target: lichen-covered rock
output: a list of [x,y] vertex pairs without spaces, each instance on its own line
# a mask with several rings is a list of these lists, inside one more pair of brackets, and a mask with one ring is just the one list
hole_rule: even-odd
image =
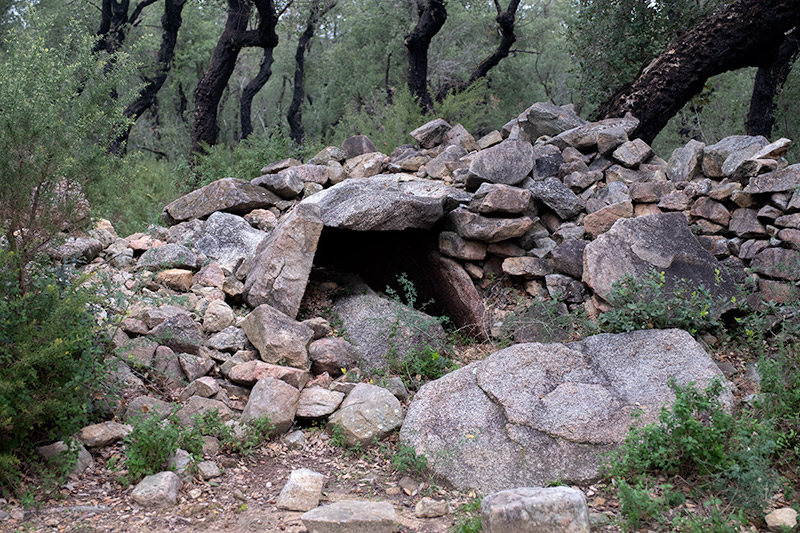
[[371,444],[375,440],[379,440],[400,426],[403,420],[403,409],[398,399],[389,391],[380,387],[364,383],[358,383],[341,404],[341,408],[329,418],[328,427],[339,426],[348,446],[363,445]]
[[513,531],[532,533],[589,533],[590,529],[589,513],[585,496],[580,490],[563,486],[544,488],[518,488],[506,490],[491,494],[483,499],[481,503],[482,528],[485,533],[507,533]]

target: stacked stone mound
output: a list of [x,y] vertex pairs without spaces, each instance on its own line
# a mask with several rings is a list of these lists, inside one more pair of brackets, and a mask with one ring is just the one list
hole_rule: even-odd
[[[338,147],[328,147],[306,163],[291,159],[269,164],[253,179],[224,178],[185,195],[163,208],[164,226],[120,239],[107,222],[86,236],[71,239],[52,253],[63,260],[81,259],[121,288],[132,304],[113,339],[117,348],[114,377],[125,398],[117,410],[125,421],[143,414],[166,416],[176,406],[147,394],[144,384],[131,369],[162,376],[180,404],[178,419],[190,425],[193,415],[216,409],[223,419],[246,421],[268,414],[279,432],[288,431],[298,419],[341,424],[348,443],[367,443],[401,426],[406,392],[397,380],[382,387],[354,382],[354,368],[373,369],[386,364],[387,336],[375,327],[411,314],[365,287],[336,302],[352,343],[338,336],[323,317],[297,321],[323,228],[363,232],[429,231],[438,238],[438,249],[429,254],[427,266],[457,326],[471,326],[476,336],[486,335],[488,321],[479,291],[501,275],[517,281],[533,298],[557,296],[569,305],[602,310],[612,283],[625,273],[639,275],[654,267],[674,278],[688,277],[730,298],[735,278],[751,280],[768,300],[794,299],[800,268],[800,165],[789,166],[782,157],[791,143],[785,138],[771,144],[761,137],[729,137],[711,147],[692,141],[663,162],[642,140],[627,138],[638,122],[631,116],[588,124],[568,108],[536,103],[500,130],[476,140],[462,127],[437,119],[410,133],[419,144],[402,146],[385,156],[364,136],[355,136]],[[585,432],[575,445],[546,421],[491,421],[503,432],[507,425],[522,428],[530,441],[562,450],[572,445],[587,457],[619,443],[624,427],[607,439]],[[563,392],[578,384],[604,398],[614,416],[627,420],[632,397],[605,374],[590,375],[589,366],[577,366],[583,375],[547,386]],[[475,397],[487,416],[512,409],[486,390],[488,362],[475,375],[462,372],[420,394],[421,401],[449,383]],[[574,479],[591,479],[596,462],[553,454],[548,460],[579,464]],[[448,425],[420,408],[411,412],[414,425],[444,428]],[[566,473],[560,463],[519,482],[537,482]],[[437,449],[408,428],[403,437],[421,449]],[[441,328],[422,341],[408,335],[408,345],[441,342]],[[507,478],[481,480],[483,487],[508,488]],[[441,435],[441,442],[472,442],[465,435]],[[587,351],[569,347],[570,358],[587,359]],[[478,479],[473,472],[451,470],[465,479]],[[663,388],[667,377],[645,374]],[[503,444],[514,457],[518,441]],[[716,375],[705,362],[703,380]],[[651,352],[649,339],[641,353]],[[667,392],[657,402],[672,400]]]

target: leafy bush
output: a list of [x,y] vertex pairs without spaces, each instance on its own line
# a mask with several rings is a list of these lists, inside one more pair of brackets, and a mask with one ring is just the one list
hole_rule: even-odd
[[125,448],[125,465],[128,471],[124,479],[129,483],[135,482],[146,476],[158,473],[165,469],[171,456],[180,448],[185,450],[195,457],[199,457],[202,450],[202,437],[198,429],[181,427],[180,422],[173,414],[162,420],[155,416],[137,418],[133,422],[133,430],[124,438]]
[[94,37],[81,31],[75,21],[58,20],[59,28],[67,27],[66,34],[57,42],[49,42],[56,26],[55,21],[41,21],[32,10],[26,12],[26,22],[9,30],[4,41],[7,45],[0,53],[0,69],[4,74],[0,82],[0,218],[0,229],[10,249],[15,252],[13,267],[20,279],[20,288],[25,289],[25,266],[65,228],[87,220],[88,206],[104,182],[116,178],[119,159],[108,155],[108,150],[117,133],[127,125],[121,111],[138,88],[128,83],[135,67],[125,54],[92,54]]
[[672,288],[666,288],[665,272],[653,271],[639,279],[629,275],[625,275],[614,283],[611,290],[606,298],[612,309],[598,317],[599,327],[605,332],[626,332],[643,329],[679,328],[694,333],[711,329],[719,324],[718,317],[722,302],[715,298],[709,289],[702,286],[695,286],[691,281],[684,279],[678,280]]
[[396,452],[392,460],[392,467],[399,473],[420,474],[428,468],[427,457],[423,454],[417,454],[415,448],[411,446],[403,444],[399,444]]
[[223,423],[219,417],[218,411],[215,409],[194,417],[194,424],[201,434],[215,437],[219,440],[221,449],[233,453],[237,453],[248,456],[258,447],[271,437],[275,427],[268,414],[246,422],[244,433],[238,436],[232,427]]
[[34,447],[67,437],[89,422],[91,397],[102,380],[103,368],[95,321],[87,307],[95,298],[80,286],[81,280],[74,281],[56,277],[55,273],[42,266],[29,266],[31,274],[27,290],[23,291],[13,267],[8,266],[15,262],[14,254],[0,250],[0,490],[14,490],[22,467],[27,461]]
[[[609,457],[604,470],[618,488],[622,511],[628,522],[628,527],[638,528],[641,522],[654,520],[673,524],[696,525],[697,517],[683,515],[679,508],[686,497],[674,488],[680,482],[691,482],[700,495],[711,494],[743,509],[757,512],[763,509],[768,497],[777,486],[778,477],[770,465],[770,456],[775,447],[769,428],[751,417],[743,415],[738,418],[726,412],[718,397],[723,387],[719,381],[714,382],[704,391],[699,391],[692,386],[682,387],[671,381],[670,386],[677,397],[671,408],[662,408],[658,422],[630,430],[623,445]],[[712,522],[703,522],[706,531],[723,530],[729,523],[740,521],[740,517],[723,514]]]
[[265,134],[254,134],[236,145],[233,150],[224,145],[218,145],[211,147],[205,146],[206,153],[198,155],[192,167],[184,166],[177,170],[178,181],[181,182],[182,187],[190,190],[224,178],[232,177],[240,179],[251,180],[261,175],[260,169],[270,163],[290,157],[301,157],[293,142],[278,130],[274,129]]

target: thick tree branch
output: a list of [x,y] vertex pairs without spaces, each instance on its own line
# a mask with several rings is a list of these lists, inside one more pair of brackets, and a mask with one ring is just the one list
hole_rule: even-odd
[[407,80],[410,91],[425,111],[430,111],[433,107],[433,102],[428,89],[428,51],[431,41],[445,23],[447,15],[444,0],[417,0],[417,9],[419,17],[417,24],[409,34],[405,36],[404,44],[408,51],[409,63]]
[[693,96],[701,91],[706,80],[714,75],[744,67],[761,67],[767,65],[775,55],[786,33],[800,23],[800,3],[795,0],[737,0],[693,27],[641,71],[634,81],[622,87],[598,108],[597,118],[620,117],[629,111],[641,121],[633,136],[651,142],[667,123]]

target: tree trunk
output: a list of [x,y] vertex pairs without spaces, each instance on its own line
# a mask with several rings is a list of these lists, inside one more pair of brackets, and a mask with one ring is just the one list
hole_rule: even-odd
[[299,38],[295,56],[295,67],[293,96],[287,114],[287,118],[290,128],[290,136],[299,146],[304,144],[304,131],[302,123],[302,104],[305,96],[304,89],[304,58],[314,34],[319,19],[335,6],[336,1],[330,1],[324,6],[320,5],[321,0],[314,0],[311,6],[305,30]]
[[410,91],[425,112],[431,111],[433,107],[433,102],[429,92],[427,79],[428,69],[428,49],[433,38],[445,23],[447,15],[444,0],[417,0],[417,9],[419,16],[418,23],[410,33],[405,36],[404,44],[408,51],[409,64],[408,69],[407,83]]
[[621,117],[630,112],[641,121],[632,136],[651,142],[667,123],[694,95],[700,93],[707,78],[724,72],[750,66],[763,67],[773,58],[784,39],[784,34],[800,23],[800,3],[796,0],[738,0],[694,26],[640,72],[633,82],[622,87],[598,108],[597,118]]
[[242,140],[246,139],[253,131],[251,115],[252,102],[255,96],[264,86],[271,76],[272,71],[271,69],[273,62],[273,48],[265,48],[259,71],[257,75],[245,86],[242,93],[240,103],[240,118],[242,134]]
[[[124,112],[125,116],[130,118],[135,122],[145,111],[153,106],[157,95],[164,83],[170,70],[177,40],[177,35],[182,23],[182,11],[187,0],[165,0],[164,13],[161,20],[162,28],[162,36],[161,43],[157,58],[157,68],[153,77],[146,79],[146,84],[139,97],[128,105]],[[114,144],[116,148],[115,152],[127,142],[131,127],[129,125],[121,134]]]
[[788,76],[800,50],[800,40],[797,27],[793,32],[787,35],[784,41],[779,48],[773,61],[770,65],[759,68],[755,77],[749,112],[746,123],[746,134],[751,135],[761,135],[770,138],[774,124],[775,98],[785,82]]
[[463,92],[479,79],[486,76],[490,70],[496,66],[509,55],[511,48],[516,41],[516,36],[514,31],[515,23],[515,16],[520,0],[511,0],[507,9],[503,11],[497,0],[495,4],[498,14],[496,20],[500,30],[501,38],[495,51],[483,60],[472,72],[468,80],[455,83],[446,83],[437,91],[436,98],[437,102],[441,102],[449,94]]
[[[219,102],[235,67],[239,52],[244,47],[258,47],[274,49],[278,43],[278,35],[274,32],[278,17],[272,0],[228,0],[228,11],[225,27],[214,51],[211,63],[195,89],[195,100],[194,121],[191,134],[192,140],[190,157],[203,151],[203,144],[214,145],[217,139],[218,131],[217,118]],[[254,30],[247,30],[249,19],[254,4],[259,16],[258,28]]]

